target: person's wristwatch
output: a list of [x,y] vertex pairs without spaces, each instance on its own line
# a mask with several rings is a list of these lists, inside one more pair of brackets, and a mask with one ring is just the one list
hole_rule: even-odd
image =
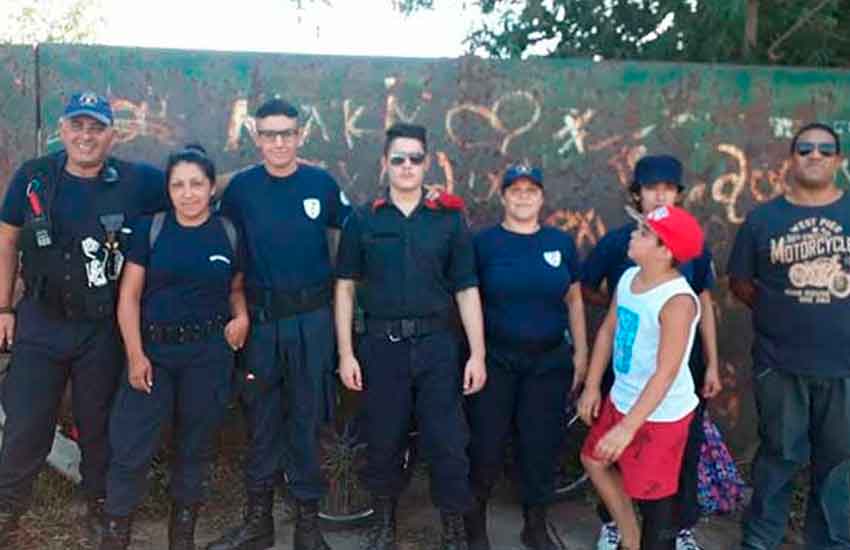
[[0,314],[10,314],[14,315],[15,313],[15,308],[11,306],[0,306]]

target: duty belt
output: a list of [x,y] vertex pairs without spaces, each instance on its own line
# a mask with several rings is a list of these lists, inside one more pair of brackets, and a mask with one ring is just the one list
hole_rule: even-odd
[[313,311],[330,304],[332,295],[331,282],[325,282],[319,285],[305,288],[298,291],[284,292],[279,291],[263,290],[248,288],[246,292],[247,300],[252,310],[252,318],[262,323]]
[[165,344],[180,344],[196,342],[205,339],[210,335],[222,331],[228,321],[225,317],[219,316],[214,319],[195,323],[175,324],[165,324],[147,323],[143,328],[143,335],[146,341],[154,343]]
[[[31,281],[26,284],[24,296],[33,300],[41,305],[52,316],[67,321],[97,321],[115,316],[114,300],[98,300],[93,296],[88,297],[76,295],[72,292],[58,290],[45,284],[35,284]],[[108,292],[105,288],[102,292]]]
[[447,316],[438,316],[392,320],[372,318],[367,316],[365,320],[366,333],[374,335],[383,334],[392,342],[397,342],[408,339],[425,336],[433,333],[448,330],[453,326],[451,318]]

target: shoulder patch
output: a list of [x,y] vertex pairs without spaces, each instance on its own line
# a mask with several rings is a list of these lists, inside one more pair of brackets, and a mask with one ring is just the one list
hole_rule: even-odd
[[436,210],[442,209],[449,210],[461,211],[465,210],[465,202],[460,196],[438,190],[435,195],[428,198],[424,201],[425,206],[431,209]]

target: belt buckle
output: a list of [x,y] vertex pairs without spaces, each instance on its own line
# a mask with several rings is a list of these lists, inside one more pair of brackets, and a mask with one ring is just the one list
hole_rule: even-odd
[[388,339],[391,343],[397,343],[401,341],[403,339],[402,336],[398,336],[393,333],[392,329],[388,328],[386,331],[386,335]]
[[414,337],[416,334],[416,320],[410,319],[401,319],[401,332],[402,338],[406,339]]

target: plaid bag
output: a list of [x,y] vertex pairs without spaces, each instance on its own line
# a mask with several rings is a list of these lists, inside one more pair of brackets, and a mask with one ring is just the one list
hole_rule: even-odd
[[703,424],[704,440],[701,446],[698,468],[698,500],[701,511],[705,515],[719,513],[727,513],[739,510],[743,502],[743,492],[745,485],[719,430],[706,410],[702,420]]

